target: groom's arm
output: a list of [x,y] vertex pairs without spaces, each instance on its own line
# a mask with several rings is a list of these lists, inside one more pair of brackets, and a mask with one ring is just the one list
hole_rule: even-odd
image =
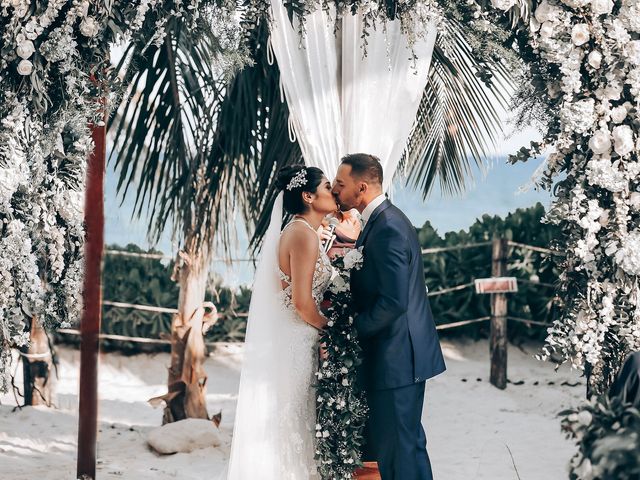
[[374,303],[355,317],[355,323],[358,334],[362,338],[372,337],[391,325],[395,320],[407,311],[409,299],[408,289],[410,255],[407,240],[398,232],[391,229],[385,229],[383,233],[371,239],[372,244],[368,248],[376,272],[377,294]]

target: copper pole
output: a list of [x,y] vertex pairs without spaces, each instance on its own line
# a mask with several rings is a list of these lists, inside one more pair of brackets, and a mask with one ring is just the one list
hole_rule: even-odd
[[104,244],[104,180],[106,149],[106,126],[91,125],[91,130],[95,148],[90,158],[87,172],[84,216],[86,228],[85,259],[85,272],[83,293],[84,309],[80,327],[81,335],[81,350],[80,367],[77,478],[88,479],[95,479],[96,465],[98,400],[98,370],[99,336],[101,320],[101,266]]

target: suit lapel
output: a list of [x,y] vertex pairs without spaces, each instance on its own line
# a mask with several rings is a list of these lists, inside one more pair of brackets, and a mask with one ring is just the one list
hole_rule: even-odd
[[381,212],[388,208],[391,204],[389,200],[385,199],[372,213],[368,221],[367,221],[364,229],[358,238],[356,244],[356,249],[363,245],[369,232],[371,229],[373,224]]

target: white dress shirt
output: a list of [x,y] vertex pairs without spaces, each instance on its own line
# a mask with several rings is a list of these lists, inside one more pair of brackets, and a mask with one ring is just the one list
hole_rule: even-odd
[[384,194],[381,194],[375,198],[366,206],[361,215],[361,218],[363,222],[363,226],[366,224],[374,210],[387,198]]

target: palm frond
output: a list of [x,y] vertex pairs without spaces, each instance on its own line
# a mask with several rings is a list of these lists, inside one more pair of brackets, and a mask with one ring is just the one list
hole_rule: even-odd
[[[208,138],[212,137],[222,95],[223,83],[215,61],[221,52],[217,39],[205,21],[201,21],[197,31],[188,30],[178,22],[167,27],[167,35],[163,44],[150,46],[134,42],[130,44],[116,69],[130,88],[117,114],[110,117],[108,127],[114,138],[114,147],[109,158],[119,175],[117,189],[123,200],[132,191],[134,198],[134,217],[146,214],[149,220],[149,233],[151,241],[157,241],[167,228],[171,228],[173,236],[183,241],[190,233],[198,215],[200,205],[194,204],[203,180],[197,176],[203,169],[199,163]],[[210,228],[215,230],[220,226],[213,224]]]
[[474,164],[482,170],[489,150],[503,131],[498,108],[507,108],[512,81],[509,71],[499,60],[478,59],[465,37],[463,25],[452,19],[445,21],[446,35],[438,34],[432,60],[428,82],[421,101],[414,128],[410,136],[399,170],[406,174],[406,182],[421,190],[424,198],[428,197],[437,180],[443,193],[452,194],[464,191],[466,183],[473,177]]
[[[300,146],[289,138],[289,110],[280,93],[280,76],[277,64],[268,53],[269,26],[265,15],[252,19],[252,24],[247,30],[250,34],[248,49],[252,54],[252,64],[239,72],[230,83],[220,109],[215,130],[214,146],[207,161],[209,174],[213,179],[227,177],[232,185],[232,191],[226,191],[226,207],[210,214],[223,218],[230,218],[234,209],[244,216],[254,252],[258,246],[268,226],[271,207],[277,195],[274,179],[279,169],[286,165],[302,162]],[[208,189],[211,196],[219,189],[214,180]]]

